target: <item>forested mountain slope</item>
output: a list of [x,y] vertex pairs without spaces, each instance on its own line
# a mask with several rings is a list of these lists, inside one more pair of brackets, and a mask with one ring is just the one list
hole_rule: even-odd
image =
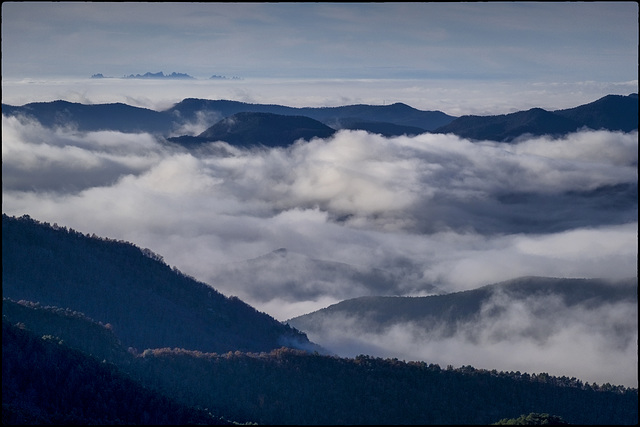
[[[489,371],[468,366],[442,368],[436,364],[383,359],[362,355],[355,358],[339,358],[284,349],[258,353],[230,352],[220,354],[178,349],[148,349],[141,353],[126,351],[106,333],[98,333],[92,345],[73,338],[79,330],[96,328],[89,319],[69,310],[5,301],[5,306],[23,306],[3,319],[3,383],[3,414],[16,419],[33,419],[43,422],[63,423],[70,420],[122,423],[143,420],[160,424],[173,423],[180,419],[185,423],[223,424],[228,420],[266,424],[319,425],[324,424],[486,424],[532,412],[554,414],[573,424],[633,424],[637,419],[637,390],[605,384],[601,386],[591,385],[574,378],[516,372]],[[91,348],[101,341],[106,354],[118,354],[113,358],[100,358]],[[110,397],[116,387],[125,387],[132,394]],[[153,405],[164,405],[151,414]],[[57,326],[48,325],[44,318]]]
[[362,104],[332,107],[292,107],[268,104],[254,104],[228,100],[211,100],[191,98],[187,98],[165,111],[186,121],[194,121],[200,116],[216,116],[220,119],[242,112],[272,113],[280,115],[305,116],[322,122],[334,128],[340,128],[336,124],[343,120],[356,120],[364,122],[374,122],[389,123],[401,126],[411,126],[427,131],[435,129],[450,122],[456,118],[439,111],[426,111],[413,108],[405,104],[399,103],[388,105],[368,105]]
[[14,326],[3,317],[2,328],[2,425],[85,425],[152,424],[181,425],[188,424],[229,425],[234,423],[212,415],[208,411],[181,404],[133,380],[111,363],[102,362],[78,350],[70,348],[53,335],[40,337],[22,326]]
[[3,296],[16,300],[26,300],[81,312],[94,320],[111,324],[114,332],[124,344],[141,350],[148,348],[173,347],[212,352],[236,351],[267,351],[285,346],[314,348],[305,335],[256,310],[237,298],[224,296],[208,285],[193,279],[166,265],[158,255],[125,242],[87,236],[73,230],[41,223],[27,217],[14,218],[2,214],[2,264]]
[[584,383],[580,379],[528,373],[479,370],[469,366],[444,368],[425,362],[407,362],[361,355],[355,358],[341,358],[300,350],[277,348],[282,336],[314,349],[305,336],[256,311],[239,300],[226,297],[166,266],[158,255],[128,243],[87,236],[62,227],[40,223],[28,217],[13,218],[3,215],[3,415],[9,423],[20,421],[36,423],[225,423],[229,420],[269,424],[486,424],[531,413],[551,413],[573,424],[637,424],[638,408],[637,389]]

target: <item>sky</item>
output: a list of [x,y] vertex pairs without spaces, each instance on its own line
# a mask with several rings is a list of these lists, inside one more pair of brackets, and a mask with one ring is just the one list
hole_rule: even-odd
[[[511,144],[432,134],[388,138],[359,131],[341,131],[331,138],[302,141],[289,148],[241,150],[219,141],[190,152],[152,135],[113,131],[79,132],[71,126],[48,129],[31,120],[2,116],[2,212],[57,224],[90,234],[128,241],[159,254],[170,265],[283,321],[349,298],[366,295],[422,295],[460,291],[522,276],[637,278],[637,185],[638,133],[580,131],[559,139],[545,136],[521,139]],[[500,114],[536,107],[552,110],[585,104],[606,95],[637,93],[638,51],[638,6],[636,2],[362,3],[48,3],[2,3],[2,102],[14,105],[59,99],[85,103],[118,102],[162,110],[187,97],[307,106],[403,102],[416,108],[452,114]],[[508,339],[479,347],[460,338],[431,346],[411,327],[381,336],[365,335],[371,348],[406,349],[402,356],[437,363],[504,369],[516,365],[515,354],[534,371],[582,376],[585,380],[637,386],[637,304],[592,312],[572,312],[554,322],[557,328],[545,344],[524,339],[513,324]],[[115,77],[145,72],[188,73],[198,79],[186,82],[88,78],[96,72]],[[609,334],[620,329],[632,331],[624,345],[612,346]],[[201,130],[214,123],[193,122],[184,129]],[[533,321],[532,314],[515,306],[511,312]],[[240,76],[240,80],[208,80],[213,75]],[[494,323],[486,328],[487,335],[501,326]]]
[[[636,2],[452,2],[315,3],[2,2],[2,58],[3,102],[19,104],[56,97],[79,102],[109,102],[135,99],[146,107],[166,107],[188,96],[228,98],[302,106],[333,106],[348,103],[382,103],[403,102],[421,109],[439,109],[450,115],[504,113],[535,107],[551,109],[568,108],[589,102],[610,93],[626,95],[637,91],[638,51],[638,6]],[[87,80],[96,72],[111,77],[160,71],[186,73],[201,81],[172,85],[172,89],[144,86],[115,88]],[[207,80],[213,75],[240,77],[244,80],[214,84]]]

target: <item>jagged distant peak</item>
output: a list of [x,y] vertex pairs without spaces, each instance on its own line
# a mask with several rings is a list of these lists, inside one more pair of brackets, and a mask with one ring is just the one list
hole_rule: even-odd
[[[173,72],[169,74],[164,74],[163,70],[155,73],[153,72],[147,72],[143,74],[133,74],[125,75],[121,78],[130,79],[196,79],[188,74],[184,73]],[[97,79],[106,78],[110,78],[101,73],[96,73],[91,76],[91,78]]]
[[138,74],[130,74],[124,78],[154,78],[185,79],[193,79],[193,77],[185,73],[180,73],[174,72],[165,75],[162,71],[156,73],[148,72],[142,75]]

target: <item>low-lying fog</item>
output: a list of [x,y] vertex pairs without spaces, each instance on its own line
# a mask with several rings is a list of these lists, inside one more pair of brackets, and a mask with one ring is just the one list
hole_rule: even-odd
[[[192,152],[147,134],[126,134],[112,131],[79,133],[72,128],[46,129],[38,123],[2,116],[3,212],[9,215],[23,215],[105,237],[125,240],[160,254],[168,264],[283,321],[348,298],[366,295],[423,295],[464,290],[525,275],[620,278],[637,276],[637,230],[638,134],[585,130],[557,140],[546,137],[523,138],[516,143],[473,142],[450,135],[425,134],[412,137],[386,138],[361,131],[341,131],[328,140],[301,141],[288,148],[240,150],[218,141]],[[523,337],[519,325],[535,322],[528,307],[510,307],[502,323],[478,327],[476,339],[429,339],[407,324],[377,337],[360,330],[361,348],[341,349],[339,336],[317,337],[346,353],[371,351],[380,355],[438,363],[575,376],[584,380],[637,386],[637,306],[613,306],[596,313],[559,310],[548,339],[540,342]],[[618,345],[593,318],[635,328],[635,338]],[[331,261],[361,272],[360,276],[318,269],[314,260]],[[505,326],[510,338],[491,342],[491,335]],[[262,262],[261,270],[241,268],[247,259]],[[363,281],[374,268],[387,279]],[[283,247],[274,257],[259,258]]]

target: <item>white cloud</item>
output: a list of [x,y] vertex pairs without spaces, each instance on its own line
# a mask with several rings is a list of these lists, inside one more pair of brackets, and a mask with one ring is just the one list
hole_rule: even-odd
[[637,387],[638,381],[637,359],[638,309],[637,304],[626,302],[604,304],[595,308],[582,305],[567,306],[557,297],[545,296],[516,300],[503,295],[498,295],[483,305],[480,317],[471,322],[458,324],[454,333],[416,323],[396,323],[377,333],[363,321],[352,317],[336,316],[314,321],[315,329],[307,332],[310,339],[342,357],[354,357],[361,353],[381,357],[394,357],[404,360],[418,360],[438,364],[442,367],[470,365],[476,368],[503,371],[519,371],[531,374],[545,372],[551,375],[575,377],[585,382],[620,384],[630,387]]
[[58,192],[63,191],[76,191],[96,186],[111,185],[122,176],[129,174],[139,174],[163,157],[162,150],[151,136],[146,134],[126,134],[110,131],[86,133],[78,132],[71,128],[59,128],[52,131],[44,128],[37,123],[26,120],[2,116],[2,124],[3,190],[15,189]]
[[530,137],[510,147],[512,152],[519,155],[532,155],[555,159],[580,160],[588,164],[599,164],[604,163],[612,165],[629,166],[637,166],[638,152],[638,135],[637,131],[629,133],[585,130],[584,132],[570,134],[560,139],[551,139],[547,137]]
[[[357,131],[341,131],[330,139],[301,142],[289,148],[240,150],[220,141],[191,152],[147,135],[112,132],[78,132],[71,128],[45,129],[36,123],[3,117],[3,212],[12,215],[28,214],[36,219],[131,242],[162,255],[167,263],[229,295],[234,295],[282,321],[348,298],[364,295],[422,295],[463,290],[524,275],[567,277],[633,277],[637,272],[637,133],[580,132],[561,139],[533,138],[515,144],[475,143],[449,135],[386,138]],[[527,371],[535,370],[628,384],[628,378],[618,370],[637,356],[635,346],[614,346],[605,331],[622,324],[632,307],[616,307],[596,313],[608,328],[588,319],[589,311],[564,310],[561,330],[549,318],[547,341],[539,342],[527,335],[527,323],[539,305],[511,305],[500,323],[493,322],[468,333],[477,337],[421,337],[419,329],[403,325],[378,336],[359,332],[360,341],[354,343],[349,330],[326,339],[338,348],[348,340],[352,351],[385,354],[390,347],[398,350],[388,356],[447,364]],[[243,262],[283,247],[289,250],[287,258],[262,259],[253,270],[241,268]]]
[[[357,296],[357,292],[383,292],[400,295],[465,289],[522,275],[549,275],[567,277],[634,276],[637,266],[637,200],[632,197],[637,184],[637,147],[632,144],[634,135],[606,132],[581,132],[560,140],[537,138],[515,144],[475,143],[449,135],[386,138],[357,131],[341,131],[331,139],[302,142],[289,148],[241,150],[219,142],[192,153],[158,141],[149,135],[112,132],[80,133],[70,129],[47,130],[33,123],[3,118],[3,212],[29,216],[109,237],[128,240],[163,255],[167,262],[227,293],[239,295],[257,307],[278,307],[270,301],[308,302]],[[350,285],[353,294],[340,287],[317,283],[305,291],[309,279],[292,264],[272,266],[275,276],[265,273],[262,291],[251,282],[231,284],[218,275],[216,266],[260,256],[282,247],[312,258],[386,270],[397,278],[393,287],[368,289]],[[281,286],[274,277],[287,273],[300,288]],[[589,190],[613,185],[610,190],[592,194]],[[270,313],[282,319],[285,309]],[[598,155],[606,147],[607,156]]]
[[9,78],[2,76],[2,102],[11,105],[22,105],[32,102],[47,102],[61,99],[69,101],[95,104],[121,102],[138,107],[165,110],[186,98],[213,99],[227,99],[253,103],[276,104],[294,107],[329,107],[359,104],[381,105],[402,102],[416,109],[431,111],[441,111],[452,116],[505,114],[537,107],[550,111],[574,107],[592,102],[608,94],[626,95],[638,92],[638,81],[600,81],[564,80],[527,82],[518,80],[499,81],[451,78],[377,79],[353,78],[330,79],[326,78],[248,78],[241,80],[208,80],[209,75],[194,81],[176,81],[125,79],[90,79],[88,72],[86,78]]
[[[182,136],[184,135],[197,136],[222,119],[222,116],[214,112],[209,112],[197,111],[195,120],[183,123],[180,127],[174,130],[170,136]],[[150,102],[145,103],[150,105]]]

